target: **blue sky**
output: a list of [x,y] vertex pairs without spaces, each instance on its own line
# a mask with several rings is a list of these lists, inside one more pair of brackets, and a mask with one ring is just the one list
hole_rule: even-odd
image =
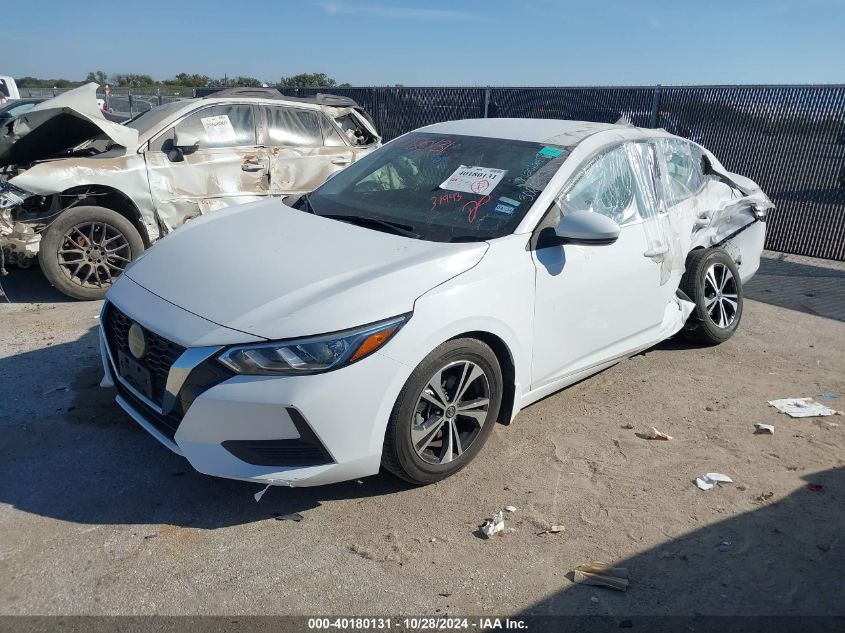
[[161,80],[182,71],[216,76],[249,75],[271,82],[299,72],[325,72],[339,81],[362,85],[595,85],[738,83],[845,83],[845,1],[841,0],[486,0],[322,0],[180,1],[176,0],[92,1],[43,0],[4,8],[5,16],[20,16],[4,28],[3,75],[82,79],[88,71],[148,73]]

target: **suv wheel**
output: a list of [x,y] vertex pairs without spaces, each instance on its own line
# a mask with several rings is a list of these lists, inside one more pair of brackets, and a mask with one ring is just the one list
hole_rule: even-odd
[[43,272],[50,283],[65,295],[82,300],[94,300],[103,298],[106,292],[128,264],[144,250],[144,243],[138,230],[127,218],[110,209],[93,206],[79,206],[66,210],[46,229],[40,245],[39,260]]

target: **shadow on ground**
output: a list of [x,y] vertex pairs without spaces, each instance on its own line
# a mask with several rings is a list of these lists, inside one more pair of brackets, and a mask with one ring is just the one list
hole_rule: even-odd
[[[114,402],[114,390],[99,388],[102,372],[98,355],[96,327],[78,340],[0,359],[0,382],[9,396],[3,404],[4,411],[0,441],[0,502],[30,513],[83,524],[168,524],[210,529],[264,520],[274,515],[308,511],[326,500],[384,495],[406,490],[408,486],[386,473],[365,480],[315,488],[270,490],[258,504],[253,498],[260,485],[209,477],[197,473],[184,458],[170,452],[127,416]],[[50,380],[35,381],[26,377],[38,367]]]
[[[39,268],[37,266],[27,269],[10,268],[8,275],[0,277],[0,281],[9,301],[13,303],[63,303],[75,300],[61,293],[48,282]],[[6,301],[1,297],[0,301]]]
[[773,258],[763,257],[758,273],[744,287],[746,298],[814,315],[841,321],[845,321],[845,270],[799,263]]
[[[664,544],[622,560],[610,561],[614,567],[628,568],[630,587],[626,593],[602,587],[575,584],[536,603],[523,612],[524,616],[559,615],[610,616],[615,628],[638,624],[630,616],[688,614],[692,621],[678,625],[674,630],[703,630],[695,627],[695,619],[705,615],[740,614],[747,616],[762,615],[842,616],[840,623],[845,626],[845,604],[842,599],[842,568],[845,561],[845,468],[841,467],[805,475],[806,486],[775,502],[758,499],[753,510],[672,539]],[[719,489],[700,493],[715,505],[719,504]],[[815,627],[811,617],[806,619],[807,630],[828,630],[826,620]],[[768,491],[748,491],[761,496]],[[798,526],[790,531],[780,526]]]

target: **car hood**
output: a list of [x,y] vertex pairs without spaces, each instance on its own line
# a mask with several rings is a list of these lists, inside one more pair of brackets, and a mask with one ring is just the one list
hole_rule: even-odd
[[7,133],[0,141],[0,166],[13,165],[25,165],[71,149],[89,139],[104,135],[116,144],[127,148],[136,146],[138,142],[138,131],[107,119],[97,104],[96,97],[97,83],[90,83],[36,105],[30,110],[9,122]]
[[485,242],[456,244],[423,241],[384,233],[292,209],[274,200],[232,207],[192,221],[157,243],[151,251],[127,269],[126,275],[144,288],[167,301],[219,325],[269,339],[282,339],[331,332],[358,326],[412,311],[416,299],[427,291],[478,264],[489,246]]

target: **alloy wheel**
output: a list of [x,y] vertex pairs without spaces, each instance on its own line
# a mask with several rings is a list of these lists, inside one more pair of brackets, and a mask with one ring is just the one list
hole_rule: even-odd
[[71,282],[86,288],[103,288],[111,285],[131,261],[131,248],[127,237],[120,231],[107,223],[99,221],[92,221],[75,225],[65,233],[58,251],[58,262],[61,269]]
[[490,404],[490,386],[488,376],[478,364],[468,360],[460,360],[449,363],[433,374],[420,394],[414,412],[410,431],[412,443],[417,454],[424,461],[431,464],[445,464],[451,462],[467,451],[477,438],[487,418]]
[[720,328],[729,328],[736,319],[738,307],[738,294],[737,281],[727,266],[721,263],[714,263],[706,272],[704,285],[705,308],[712,322]]

